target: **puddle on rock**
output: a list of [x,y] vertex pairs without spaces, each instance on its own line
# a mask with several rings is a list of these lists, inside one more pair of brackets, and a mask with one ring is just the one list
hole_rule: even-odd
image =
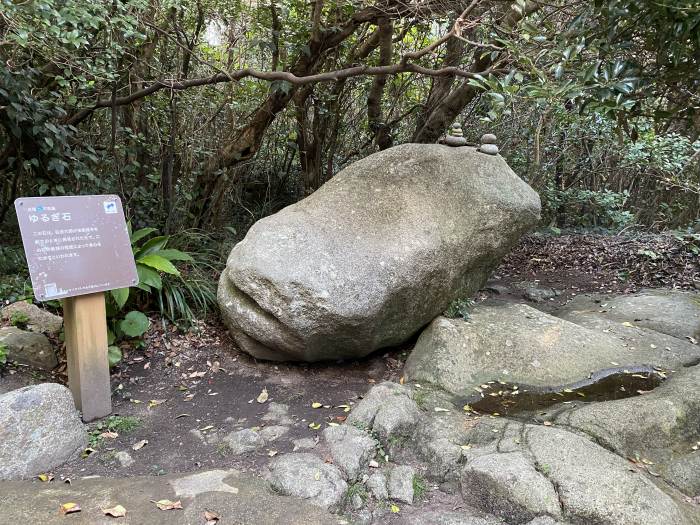
[[496,381],[490,381],[477,387],[474,395],[457,398],[455,404],[461,407],[468,405],[472,411],[507,416],[515,416],[522,413],[529,414],[561,403],[610,401],[644,394],[659,386],[666,379],[668,371],[646,366],[620,367],[606,369],[593,373],[588,379],[554,388],[540,387]]

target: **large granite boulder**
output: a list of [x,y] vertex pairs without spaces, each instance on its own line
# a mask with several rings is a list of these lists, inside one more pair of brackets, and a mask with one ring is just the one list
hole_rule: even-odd
[[632,346],[625,341],[604,332],[587,328],[547,314],[524,304],[507,304],[496,306],[480,306],[474,309],[467,321],[437,317],[421,335],[406,363],[404,371],[407,380],[432,383],[451,393],[461,395],[472,394],[488,381],[499,381],[532,387],[546,391],[560,391],[566,388],[578,388],[602,379],[614,372],[630,372],[650,370],[654,367],[675,369],[686,365],[698,358],[697,347],[683,343],[671,349],[654,345]]
[[349,166],[310,197],[254,224],[243,241],[233,248],[219,284],[218,299],[224,321],[242,350],[262,359],[314,361],[361,357],[383,347],[400,344],[445,309],[452,300],[472,294],[483,285],[489,273],[523,234],[537,223],[541,206],[537,194],[510,169],[501,157],[481,154],[472,148],[452,148],[441,145],[406,144],[371,155]]
[[0,396],[0,480],[22,479],[46,472],[68,460],[86,447],[88,442],[88,435],[75,407],[73,398],[67,387],[54,383],[45,383],[12,391]]

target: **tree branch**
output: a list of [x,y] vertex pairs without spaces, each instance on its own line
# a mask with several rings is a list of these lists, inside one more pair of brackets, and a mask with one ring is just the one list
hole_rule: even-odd
[[69,117],[64,123],[71,125],[75,125],[81,122],[97,109],[130,104],[164,89],[177,91],[189,88],[241,80],[245,78],[255,78],[267,81],[285,81],[297,86],[313,83],[335,81],[348,78],[362,76],[390,75],[409,72],[422,75],[439,77],[453,75],[465,78],[471,78],[477,75],[486,75],[491,71],[472,72],[453,66],[437,69],[433,69],[410,63],[404,64],[399,63],[386,66],[354,66],[338,70],[303,76],[297,76],[290,72],[278,71],[263,71],[247,68],[227,73],[218,73],[212,76],[185,80],[160,80],[154,81],[146,87],[125,96],[98,100],[93,106],[80,110]]

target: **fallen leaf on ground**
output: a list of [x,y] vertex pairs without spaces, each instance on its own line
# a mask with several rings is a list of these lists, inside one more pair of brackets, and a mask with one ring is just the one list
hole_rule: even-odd
[[278,453],[278,451],[274,450],[269,450],[267,455],[270,457],[273,457],[277,455]]
[[60,513],[65,515],[68,514],[79,512],[83,509],[80,508],[79,504],[71,502],[67,503],[65,503],[60,506]]
[[313,402],[311,406],[312,408],[317,409],[321,408],[323,406],[322,403],[317,402]]
[[149,443],[147,439],[146,441],[145,439],[135,443],[132,447],[132,449],[135,451],[139,450]]
[[203,377],[206,373],[207,372],[193,372],[187,377],[192,378],[199,378]]
[[170,500],[166,499],[162,499],[157,501],[151,500],[160,510],[174,510],[183,508],[180,499],[174,502]]
[[398,513],[400,512],[400,508],[397,505],[393,504],[392,504],[390,508],[392,513]]
[[435,407],[434,410],[436,412],[449,412],[449,410],[445,408],[439,407]]
[[43,482],[49,482],[53,480],[54,478],[55,477],[51,474],[44,474],[42,473],[37,476],[38,479]]
[[265,403],[268,399],[269,396],[266,388],[263,388],[263,389],[259,395],[256,399],[258,403]]
[[163,399],[157,400],[159,399],[152,399],[154,400],[150,400],[148,406],[149,409],[159,405],[167,401],[167,399]]
[[119,517],[124,517],[126,514],[126,509],[121,505],[116,505],[110,508],[102,509],[102,512],[106,515],[118,518]]
[[316,430],[320,429],[321,425],[317,423],[311,422],[313,423],[309,423],[309,428]]
[[118,433],[110,431],[106,431],[108,432],[103,432],[98,435],[102,438],[107,439],[116,439],[119,435]]
[[205,510],[204,513],[204,517],[207,523],[207,525],[211,525],[214,524],[219,521],[220,517],[217,513],[211,511]]

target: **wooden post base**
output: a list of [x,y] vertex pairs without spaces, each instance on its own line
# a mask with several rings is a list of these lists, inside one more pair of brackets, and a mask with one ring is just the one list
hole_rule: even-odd
[[66,344],[69,387],[73,395],[76,406],[82,413],[83,420],[86,422],[106,416],[112,412],[108,352],[108,343],[104,292],[66,298],[63,302],[65,340]]

